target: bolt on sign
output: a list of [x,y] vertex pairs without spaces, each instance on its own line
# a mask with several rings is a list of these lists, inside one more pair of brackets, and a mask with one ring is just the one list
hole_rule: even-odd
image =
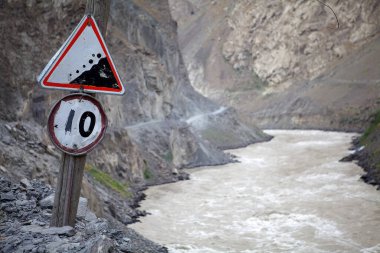
[[96,23],[92,16],[84,16],[78,25],[63,45],[53,57],[41,73],[37,79],[43,88],[70,90],[81,90],[85,92],[114,94],[119,95],[123,95],[125,90],[102,36]]

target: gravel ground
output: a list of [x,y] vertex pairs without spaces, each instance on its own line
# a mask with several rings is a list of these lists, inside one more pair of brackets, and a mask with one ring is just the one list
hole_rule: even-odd
[[14,184],[6,178],[0,176],[0,252],[8,253],[9,252],[131,252],[138,253],[147,252],[161,253],[168,252],[166,248],[156,244],[144,238],[131,229],[124,227],[118,227],[103,219],[97,218],[87,207],[87,199],[81,198],[79,205],[76,224],[75,228],[69,226],[63,227],[49,227],[54,197],[54,191],[48,186],[37,180],[30,181],[26,179],[21,180],[19,184]]

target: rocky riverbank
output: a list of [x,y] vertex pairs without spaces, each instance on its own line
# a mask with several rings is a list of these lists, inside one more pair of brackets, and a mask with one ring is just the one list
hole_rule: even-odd
[[376,186],[379,191],[380,189],[380,125],[380,111],[371,116],[370,124],[364,133],[353,141],[353,148],[355,151],[350,155],[342,159],[341,161],[357,161],[357,164],[362,167],[365,173],[361,176],[362,180],[369,184]]
[[21,180],[19,184],[14,184],[6,178],[0,176],[0,252],[110,252],[132,252],[137,253],[141,252],[164,253],[168,250],[146,239],[129,228],[119,226],[104,219],[98,218],[87,207],[87,199],[81,197],[77,215],[76,227],[67,226],[63,227],[49,227],[54,195],[53,189],[49,186],[37,180],[30,181],[26,179]]

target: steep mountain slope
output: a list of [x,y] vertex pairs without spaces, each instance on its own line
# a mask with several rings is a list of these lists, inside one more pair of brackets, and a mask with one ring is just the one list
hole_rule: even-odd
[[[228,146],[241,146],[270,138],[258,130],[246,127],[237,120],[233,110],[225,110],[221,115],[219,105],[207,99],[195,91],[190,84],[177,43],[175,22],[171,19],[168,2],[143,0],[127,1],[113,0],[106,40],[116,65],[127,90],[124,97],[102,95],[96,96],[104,105],[110,124],[105,137],[101,144],[87,158],[86,176],[83,183],[83,192],[89,199],[89,203],[97,214],[113,218],[124,223],[129,223],[139,214],[130,209],[140,197],[137,190],[152,184],[175,181],[186,177],[179,169],[186,167],[225,163],[231,159],[219,149]],[[51,143],[46,134],[46,119],[52,104],[65,94],[64,92],[43,90],[36,83],[36,77],[51,57],[83,16],[86,0],[53,1],[17,1],[0,2],[0,26],[3,31],[0,35],[0,77],[0,121],[0,174],[15,179],[26,178],[38,178],[54,185],[59,164],[60,153]],[[220,142],[220,136],[202,134],[206,129],[221,125],[233,125],[235,130],[231,132],[228,142]],[[206,125],[190,124],[186,121],[196,116],[202,118]]]
[[[179,42],[192,84],[203,94],[223,104],[235,106],[244,120],[257,123],[262,127],[340,129],[361,130],[363,123],[374,110],[379,92],[376,64],[378,38],[380,29],[380,6],[377,0],[359,1],[324,1],[332,10],[317,0],[305,1],[250,1],[244,0],[232,1],[226,0],[222,1],[170,0],[173,17],[178,21]],[[348,66],[350,61],[357,61],[357,65]],[[334,74],[329,70],[336,69],[339,73]],[[364,71],[351,71],[358,68]],[[356,52],[355,56],[347,57]],[[366,69],[365,65],[372,66]]]
[[380,65],[380,36],[379,36],[355,52],[339,61],[327,71],[311,81],[298,84],[281,93],[277,93],[270,96],[259,98],[251,104],[251,109],[254,108],[251,112],[245,111],[246,115],[249,115],[253,122],[259,122],[263,126],[274,128],[292,127],[295,128],[325,128],[338,130],[357,131],[364,131],[368,124],[373,113],[377,111],[380,107],[380,72],[378,68]]

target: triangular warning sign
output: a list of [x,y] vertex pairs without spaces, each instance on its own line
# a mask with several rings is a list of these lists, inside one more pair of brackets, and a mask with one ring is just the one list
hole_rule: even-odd
[[59,50],[53,57],[38,78],[39,83],[45,88],[73,90],[81,89],[84,91],[105,93],[122,95],[125,90],[97,25],[92,16],[85,16],[80,22],[73,32]]

